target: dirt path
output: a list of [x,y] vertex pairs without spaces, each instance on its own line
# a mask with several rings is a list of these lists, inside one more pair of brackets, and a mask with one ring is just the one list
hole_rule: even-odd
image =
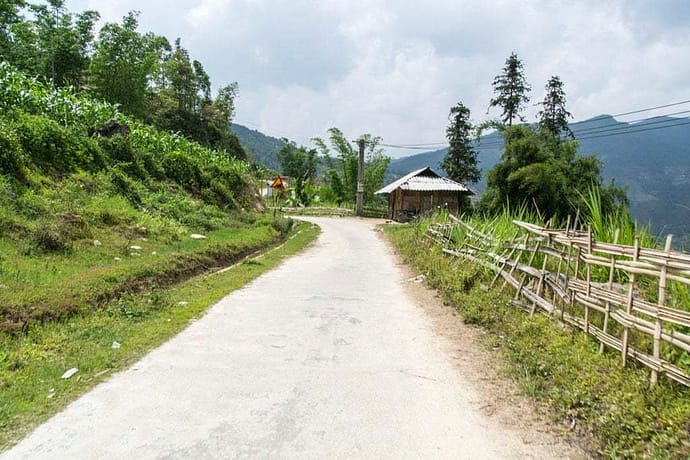
[[94,389],[41,427],[1,458],[454,458],[579,458],[583,455],[542,430],[543,425],[525,422],[533,417],[530,411],[491,409],[505,404],[481,387],[483,382],[466,354],[478,352],[472,343],[443,330],[442,309],[428,291],[420,291],[405,280],[409,277],[371,223],[354,219],[314,219],[324,231],[314,246],[216,304],[202,319],[130,368]]

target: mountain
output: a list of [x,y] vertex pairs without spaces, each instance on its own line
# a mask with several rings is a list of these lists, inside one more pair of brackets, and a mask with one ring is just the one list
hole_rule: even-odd
[[242,146],[248,151],[255,162],[267,168],[277,170],[281,167],[276,154],[286,143],[280,139],[265,135],[255,130],[250,129],[244,126],[236,124],[231,124],[231,130],[238,138]]
[[[673,233],[680,236],[690,234],[690,122],[684,118],[657,117],[634,123],[620,122],[606,114],[570,125],[579,143],[579,153],[585,155],[597,155],[603,162],[602,175],[606,181],[615,180],[616,184],[626,187],[630,201],[631,215],[642,224],[650,223],[655,234]],[[397,159],[391,162],[387,176],[391,180],[426,165],[441,171],[440,164],[447,150],[443,149]],[[485,188],[485,173],[499,161],[502,148],[502,138],[496,132],[481,138],[477,144],[478,156],[483,177],[481,182],[472,187],[479,195]]]

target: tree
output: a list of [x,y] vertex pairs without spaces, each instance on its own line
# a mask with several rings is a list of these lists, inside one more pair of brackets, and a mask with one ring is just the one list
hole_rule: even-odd
[[146,97],[149,85],[166,44],[167,40],[149,33],[143,35],[137,32],[139,12],[130,12],[122,19],[122,24],[112,23],[105,24],[100,31],[90,69],[95,94],[112,103],[120,104],[124,112],[143,118],[146,113]]
[[239,90],[237,82],[234,82],[230,84],[222,87],[218,90],[218,93],[213,105],[220,115],[220,121],[229,127],[232,123],[235,113],[235,100],[238,96]]
[[566,100],[563,88],[563,83],[558,76],[552,76],[545,86],[546,94],[543,102],[539,103],[543,108],[537,115],[539,119],[539,125],[545,130],[551,133],[557,140],[564,133],[573,140],[575,136],[568,125],[568,118],[572,118],[572,114],[566,110],[565,105]]
[[604,213],[611,212],[615,207],[627,204],[625,192],[614,184],[604,185],[601,176],[602,162],[594,156],[577,156],[578,143],[570,139],[555,143],[552,133],[540,127],[521,125],[506,128],[504,132],[504,150],[499,163],[487,173],[487,188],[480,200],[479,208],[490,213],[500,212],[505,206],[518,207],[524,206],[546,218],[555,217],[562,220],[586,208],[583,197],[587,190],[593,188],[601,193]]
[[49,0],[47,5],[31,5],[34,18],[33,24],[39,49],[37,66],[39,74],[52,81],[55,86],[60,87],[69,86],[80,87],[85,78],[90,60],[89,55],[94,38],[94,27],[100,16],[97,11],[86,11],[78,15],[75,22],[73,14],[66,12],[65,0]]
[[494,98],[490,100],[489,108],[494,107],[498,107],[502,109],[501,120],[509,126],[512,126],[513,120],[517,119],[524,122],[524,117],[520,114],[524,109],[524,105],[530,101],[527,95],[532,87],[526,82],[523,65],[517,55],[513,52],[506,61],[503,69],[503,73],[495,77],[493,83]]
[[449,144],[449,149],[440,166],[447,172],[449,177],[457,182],[466,183],[475,183],[479,181],[481,175],[478,165],[477,154],[472,145],[471,135],[473,128],[470,118],[470,110],[460,102],[456,106],[451,107],[449,115],[450,123],[446,130],[446,134]]
[[277,153],[277,157],[281,164],[281,173],[292,178],[294,182],[294,190],[297,201],[304,206],[310,206],[312,197],[307,191],[312,183],[316,175],[316,169],[319,162],[316,149],[308,149],[303,146],[298,147],[295,143],[287,139],[283,138],[284,145]]
[[27,4],[24,0],[0,0],[0,59],[3,61],[8,61],[14,64],[13,58],[14,56],[14,48],[16,44],[14,27],[17,25],[25,22],[20,12]]
[[[338,204],[354,204],[356,199],[357,185],[358,152],[338,128],[333,127],[328,130],[330,148],[322,138],[313,139],[327,167],[325,174],[325,179],[337,198]],[[383,185],[385,172],[390,162],[390,157],[384,155],[380,144],[382,139],[369,134],[365,134],[360,137],[364,142],[365,146],[364,195],[364,204],[375,202],[376,197],[373,193]],[[331,148],[338,154],[335,158],[331,156]]]

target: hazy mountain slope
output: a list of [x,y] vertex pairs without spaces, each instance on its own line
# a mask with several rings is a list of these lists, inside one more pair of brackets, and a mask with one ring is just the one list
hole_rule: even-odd
[[[619,122],[606,114],[595,118],[570,125],[580,143],[580,154],[596,154],[604,163],[603,174],[606,181],[614,179],[617,184],[627,187],[633,216],[641,223],[651,222],[655,233],[674,233],[679,235],[690,233],[690,125],[687,120],[659,117],[636,123]],[[419,154],[394,160],[389,167],[388,177],[392,179],[425,166],[440,170],[440,164],[445,154],[444,149]],[[502,145],[500,137],[493,134],[482,138],[478,145],[479,159],[483,174],[499,161]],[[478,194],[485,189],[485,184],[484,179],[472,187]]]
[[234,134],[238,137],[242,146],[247,149],[254,161],[270,169],[280,169],[280,164],[276,155],[277,151],[285,144],[282,140],[269,136],[263,134],[258,131],[250,129],[244,126],[236,124],[232,124],[231,129]]

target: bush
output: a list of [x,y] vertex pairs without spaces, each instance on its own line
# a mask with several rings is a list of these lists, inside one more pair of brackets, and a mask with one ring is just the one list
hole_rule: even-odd
[[27,162],[27,157],[19,141],[15,132],[3,122],[0,126],[0,173],[9,175],[19,180],[25,180],[25,170]]
[[98,143],[105,153],[109,156],[111,162],[119,165],[129,176],[143,180],[153,177],[160,179],[166,175],[160,162],[156,160],[152,154],[135,147],[131,143],[128,138],[118,134],[109,138],[99,138]]
[[110,179],[114,189],[114,192],[123,196],[132,203],[138,206],[142,204],[143,187],[124,172],[119,165],[111,169],[109,173]]
[[50,205],[44,197],[35,193],[33,190],[29,189],[23,194],[17,198],[16,207],[20,213],[32,219],[35,219],[49,214],[49,209]]
[[166,177],[176,182],[181,185],[186,189],[193,192],[199,193],[204,184],[202,170],[198,160],[185,153],[178,151],[174,151],[165,157],[163,161],[163,167]]
[[17,135],[23,149],[34,164],[45,172],[61,175],[79,169],[88,169],[103,165],[103,153],[92,139],[83,136],[70,129],[63,127],[54,121],[42,116],[23,114],[17,120],[16,129]]
[[36,226],[31,232],[29,236],[31,245],[26,252],[29,253],[37,252],[41,253],[62,252],[67,252],[72,248],[69,230],[60,226],[56,222],[44,220],[38,222]]

